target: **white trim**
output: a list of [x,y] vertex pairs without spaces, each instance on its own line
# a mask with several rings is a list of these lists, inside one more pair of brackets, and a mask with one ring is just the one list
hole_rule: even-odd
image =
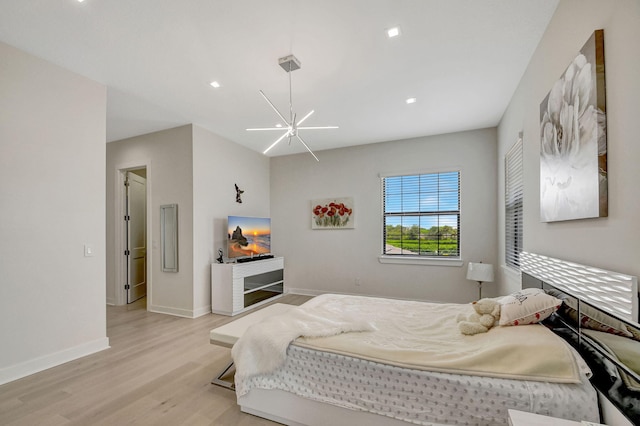
[[[400,264],[430,266],[460,267],[465,262],[460,258],[439,258],[411,255],[388,255],[382,254],[378,256],[379,263],[386,264]],[[382,179],[389,177],[408,176],[442,173],[452,173],[457,172],[459,176],[458,184],[458,199],[459,201],[458,212],[460,227],[462,222],[462,173],[463,175],[462,167],[456,166],[451,167],[422,169],[423,171],[399,173],[380,172],[379,176],[382,186]],[[384,220],[385,216],[384,205],[384,194],[380,186],[380,198],[379,233],[379,241],[385,244],[384,233]],[[461,255],[460,232],[458,228],[458,246],[459,250],[458,254]]]
[[148,303],[150,299],[147,299],[147,311],[152,312],[159,314],[166,314],[184,318],[191,318],[189,319],[197,318],[203,315],[205,315],[211,312],[211,307],[205,311],[205,308],[199,308],[195,311],[188,309],[173,308],[169,306],[162,306],[152,305]]
[[287,288],[284,293],[285,294],[291,294],[315,297],[326,293],[325,291],[315,290],[306,289],[294,288]]
[[351,293],[347,292],[327,291],[315,290],[311,289],[289,288],[285,294],[291,294],[307,296],[316,297],[325,294],[330,294],[351,295],[355,296],[360,295],[360,296],[363,294]]
[[122,287],[123,279],[126,273],[126,268],[122,258],[122,254],[124,250],[124,227],[122,222],[122,218],[124,214],[124,197],[123,193],[124,177],[123,168],[116,166],[115,174],[114,207],[115,208],[114,215],[115,220],[114,225],[115,234],[114,249],[115,283],[114,281],[115,305],[122,305],[126,303],[126,298]]
[[193,311],[193,318],[197,318],[211,313],[212,312],[212,308],[211,305],[206,305],[208,306],[201,307]]
[[433,167],[417,169],[405,170],[401,171],[385,172],[379,172],[378,175],[380,179],[389,177],[406,176],[418,175],[422,174],[441,173],[454,172],[456,171],[462,173],[462,166],[456,165],[452,165],[445,167]]
[[437,266],[456,267],[460,267],[464,264],[463,260],[457,258],[453,259],[447,258],[431,258],[418,256],[402,255],[395,256],[385,255],[380,255],[378,258],[379,262],[385,264],[407,264],[427,266]]
[[[146,309],[150,312],[166,314],[172,315],[180,317],[189,318],[191,319],[196,318],[194,310],[183,309],[164,306],[160,306],[148,304]],[[200,312],[201,308],[197,311]]]
[[57,352],[29,360],[0,369],[0,385],[34,374],[39,372],[83,357],[110,348],[108,336]]

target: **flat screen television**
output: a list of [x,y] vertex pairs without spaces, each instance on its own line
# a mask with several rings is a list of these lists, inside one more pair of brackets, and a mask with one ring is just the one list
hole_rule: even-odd
[[271,247],[270,242],[270,236],[271,232],[270,225],[270,218],[249,217],[239,216],[228,216],[228,243],[227,248],[228,258],[240,258],[264,255],[270,254]]

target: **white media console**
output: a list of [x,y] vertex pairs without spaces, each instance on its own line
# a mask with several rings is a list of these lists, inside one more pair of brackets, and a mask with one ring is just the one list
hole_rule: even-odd
[[259,260],[243,263],[231,263],[227,264],[213,263],[211,267],[211,303],[213,313],[233,316],[281,297],[284,291],[284,257],[275,257],[275,258]]

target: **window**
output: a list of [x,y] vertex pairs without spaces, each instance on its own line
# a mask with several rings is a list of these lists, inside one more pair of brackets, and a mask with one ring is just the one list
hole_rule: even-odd
[[505,259],[506,265],[520,270],[520,256],[523,246],[523,150],[522,132],[518,140],[505,156]]
[[383,254],[393,256],[458,257],[460,253],[459,239],[460,211],[460,171],[402,176],[382,177],[383,219]]

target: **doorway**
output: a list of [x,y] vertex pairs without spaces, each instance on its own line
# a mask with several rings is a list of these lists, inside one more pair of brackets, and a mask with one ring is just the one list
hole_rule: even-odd
[[129,170],[125,172],[124,190],[125,196],[125,213],[123,217],[125,232],[125,248],[124,252],[126,269],[125,283],[126,303],[130,304],[147,296],[147,245],[146,218],[147,214],[146,191],[146,168]]
[[118,165],[116,169],[114,223],[115,227],[114,256],[114,276],[112,281],[115,305],[128,305],[137,299],[136,306],[144,305],[144,310],[152,306],[152,268],[151,243],[152,233],[150,228],[152,223],[151,216],[151,167],[150,160],[140,160]]

